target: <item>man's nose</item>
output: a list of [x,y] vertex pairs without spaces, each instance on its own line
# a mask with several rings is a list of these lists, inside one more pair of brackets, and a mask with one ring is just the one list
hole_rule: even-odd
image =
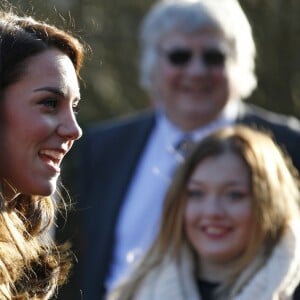
[[186,72],[187,70],[188,74],[197,76],[204,75],[205,75],[207,71],[207,67],[200,56],[198,54],[194,54],[192,58],[186,67]]

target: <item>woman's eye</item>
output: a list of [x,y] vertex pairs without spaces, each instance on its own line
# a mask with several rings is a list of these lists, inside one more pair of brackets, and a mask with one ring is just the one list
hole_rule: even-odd
[[48,98],[43,100],[39,103],[48,108],[54,109],[56,108],[58,104],[58,100],[56,99],[50,98]]
[[76,103],[77,104],[73,104],[72,108],[74,113],[77,114],[79,113],[80,109],[79,105]]

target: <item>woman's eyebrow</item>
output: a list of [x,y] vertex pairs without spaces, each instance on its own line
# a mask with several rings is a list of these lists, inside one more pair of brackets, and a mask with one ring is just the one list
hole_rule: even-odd
[[51,92],[60,96],[65,97],[66,97],[66,93],[61,89],[54,87],[48,86],[44,86],[46,87],[43,87],[35,89],[34,88],[34,92],[42,91],[46,91]]
[[[33,90],[34,92],[45,91],[53,93],[61,97],[65,98],[67,97],[67,93],[63,90],[65,89],[48,86],[45,86],[45,87],[38,88]],[[80,97],[76,97],[75,102],[79,102],[81,99]]]

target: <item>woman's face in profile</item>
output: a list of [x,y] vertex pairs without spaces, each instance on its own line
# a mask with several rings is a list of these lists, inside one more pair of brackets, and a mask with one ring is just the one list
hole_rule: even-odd
[[[18,81],[12,84],[4,91],[3,108],[4,123],[1,154],[1,178],[10,185],[19,193],[38,195],[49,195],[53,193],[56,187],[57,179],[61,171],[60,167],[63,158],[72,146],[73,142],[81,136],[82,132],[76,120],[75,114],[80,97],[78,82],[74,67],[68,56],[53,48],[30,58],[26,62],[25,72]],[[7,189],[4,193],[9,194]]]
[[250,184],[250,178],[249,171],[244,161],[238,155],[231,153],[226,153],[220,155],[206,158],[196,167],[189,180],[187,188],[188,198],[185,216],[185,227],[188,238],[192,246],[196,251],[204,264],[229,264],[241,255],[247,247],[248,243],[248,239],[255,222],[253,208],[253,202]]
[[155,101],[164,108],[168,116],[174,123],[187,130],[191,130],[204,125],[216,118],[217,116],[231,98],[233,92],[230,86],[229,71],[229,67],[232,63],[229,57],[229,49],[223,37],[214,31],[203,30],[192,34],[186,34],[178,32],[171,33],[164,38],[161,43],[158,50],[158,62],[155,69],[153,78],[156,95]]

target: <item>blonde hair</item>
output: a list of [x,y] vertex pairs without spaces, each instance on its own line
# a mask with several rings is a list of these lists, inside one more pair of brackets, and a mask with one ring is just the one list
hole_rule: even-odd
[[167,193],[163,212],[160,231],[157,238],[151,248],[146,254],[133,274],[116,292],[120,297],[116,299],[128,300],[132,299],[136,290],[149,272],[162,261],[166,255],[170,255],[174,260],[178,260],[183,245],[188,244],[184,231],[184,214],[187,200],[186,193],[187,183],[193,171],[205,158],[219,155],[228,152],[236,154],[241,157],[249,169],[250,173],[254,205],[253,205],[256,218],[256,226],[250,234],[250,242],[235,271],[220,291],[228,291],[245,266],[259,253],[263,244],[265,253],[270,254],[272,250],[284,232],[290,220],[299,217],[299,180],[298,174],[287,155],[277,146],[268,134],[240,125],[222,129],[209,136],[199,143],[178,170]]

